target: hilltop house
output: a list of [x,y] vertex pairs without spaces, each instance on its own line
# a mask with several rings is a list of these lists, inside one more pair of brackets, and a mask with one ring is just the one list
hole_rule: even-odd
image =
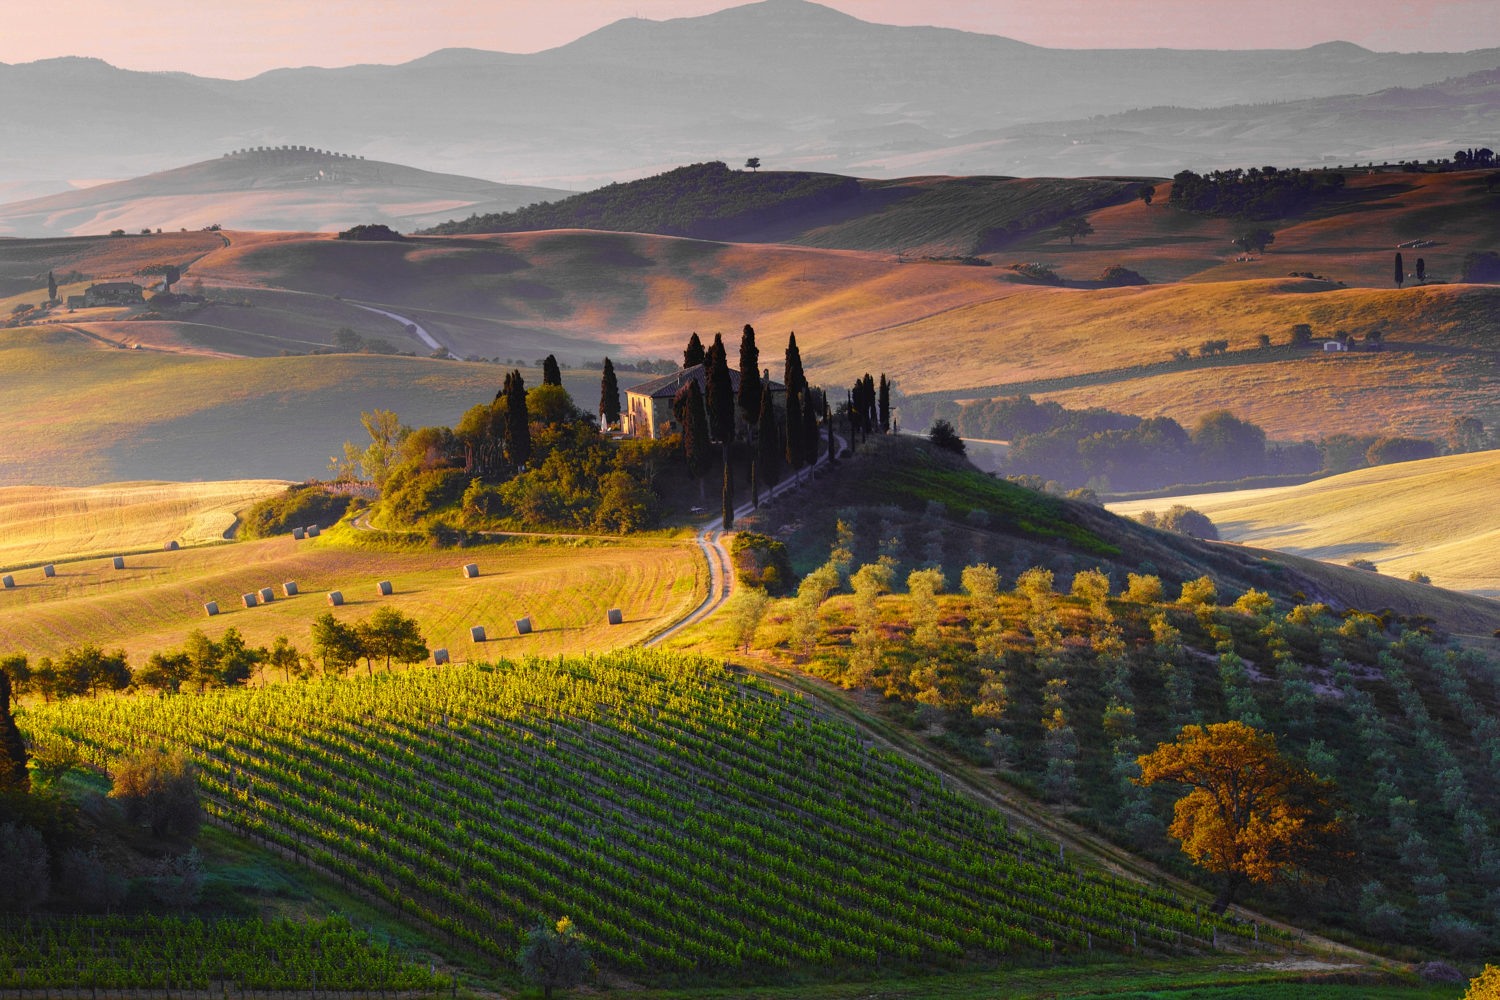
[[91,285],[86,289],[81,301],[76,307],[74,301],[78,296],[70,296],[68,302],[69,308],[140,304],[144,304],[143,287],[133,282],[107,282]]
[[[668,436],[680,430],[672,408],[673,399],[690,379],[695,380],[701,392],[706,393],[706,365],[699,364],[626,389],[626,409],[622,416],[622,428],[627,435],[654,439]],[[762,382],[770,387],[775,405],[784,410],[786,386],[769,380],[767,372]],[[730,368],[730,379],[734,392],[738,394],[740,383],[740,371]],[[736,407],[736,420],[743,424],[743,416]]]

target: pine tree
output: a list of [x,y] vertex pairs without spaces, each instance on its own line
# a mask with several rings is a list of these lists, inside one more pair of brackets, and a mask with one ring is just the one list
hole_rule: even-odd
[[804,462],[804,437],[799,431],[803,426],[801,401],[798,394],[788,389],[786,408],[786,446],[785,455],[788,467],[794,472],[801,469]]
[[726,351],[721,335],[717,335],[707,354],[706,399],[710,431],[714,439],[720,441],[732,441],[735,435],[735,400]]
[[727,531],[732,529],[734,524],[734,490],[732,470],[732,464],[730,460],[730,444],[726,440],[722,445],[723,459],[722,522],[723,530]]
[[614,425],[620,421],[620,401],[619,386],[612,362],[607,356],[604,360],[601,382],[601,397],[599,407],[599,414],[606,426]]
[[879,422],[882,433],[889,434],[891,429],[890,405],[890,384],[883,372],[879,379],[878,398]]
[[758,418],[761,402],[760,372],[758,350],[755,340],[755,330],[747,323],[743,328],[739,352],[740,387],[738,394],[738,402],[747,426],[752,425]]
[[506,397],[505,454],[511,465],[517,469],[523,468],[531,456],[530,424],[523,378],[517,369],[507,376],[504,392]]
[[684,353],[683,369],[685,369],[704,364],[706,359],[706,352],[697,333],[693,331]]
[[789,399],[792,394],[801,395],[807,385],[799,350],[794,332],[789,335],[789,339],[785,354],[784,377]]
[[562,386],[560,367],[554,355],[549,354],[543,361],[543,374],[542,385]]
[[779,482],[780,474],[781,443],[772,392],[769,387],[763,385],[757,427],[757,480],[768,488],[772,488]]
[[27,766],[28,757],[24,742],[11,714],[11,678],[6,671],[0,669],[0,792],[12,791],[29,792],[30,782]]
[[682,427],[682,439],[688,474],[692,478],[699,481],[702,492],[701,477],[708,467],[709,455],[709,432],[705,415],[704,401],[695,379],[689,379],[674,400],[674,410]]

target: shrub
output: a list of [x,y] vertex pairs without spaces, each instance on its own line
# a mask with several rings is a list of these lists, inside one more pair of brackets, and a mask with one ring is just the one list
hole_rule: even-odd
[[1200,539],[1218,540],[1219,536],[1216,528],[1207,516],[1191,508],[1181,504],[1172,506],[1165,514],[1158,514],[1153,511],[1147,511],[1137,516],[1136,520],[1145,526]]
[[1435,442],[1423,438],[1381,437],[1369,446],[1366,455],[1369,465],[1373,466],[1426,459],[1436,457],[1438,453],[1438,448]]
[[1148,280],[1136,271],[1120,265],[1109,265],[1103,269],[1097,280],[1102,284],[1111,287],[1136,286],[1149,284]]
[[545,997],[550,998],[554,988],[567,989],[580,983],[593,964],[583,938],[569,918],[563,917],[553,925],[542,922],[527,933],[517,956],[523,977],[528,981],[542,987]]
[[1217,599],[1217,592],[1216,585],[1210,577],[1204,576],[1194,580],[1185,581],[1182,585],[1178,603],[1187,606],[1206,606],[1213,605]]
[[383,224],[361,224],[344,231],[338,232],[337,239],[351,241],[404,241],[405,237]]
[[1266,593],[1252,588],[1236,600],[1233,606],[1237,611],[1254,616],[1267,615],[1274,609],[1274,600]]
[[966,453],[966,447],[964,442],[952,425],[947,420],[939,419],[933,423],[929,433],[929,439],[934,446],[940,449],[962,455]]
[[750,586],[764,588],[769,596],[781,596],[790,592],[796,580],[785,544],[762,534],[747,531],[737,534],[731,544],[731,555],[738,580]]
[[1154,575],[1145,575],[1130,573],[1127,577],[1127,586],[1123,596],[1123,600],[1144,604],[1152,604],[1159,603],[1165,594],[1161,579]]
[[1406,579],[1411,582],[1422,584],[1431,584],[1431,580],[1429,576],[1421,571],[1413,570],[1408,574]]
[[351,499],[348,495],[332,493],[319,485],[292,485],[281,493],[258,502],[244,515],[243,536],[251,539],[268,537],[289,532],[295,527],[313,525],[328,526],[337,522],[347,511]]
[[1359,558],[1348,561],[1349,567],[1372,573],[1378,573],[1378,568],[1375,563],[1367,559]]
[[109,796],[121,801],[130,822],[146,822],[155,836],[192,836],[202,822],[196,769],[179,753],[149,750],[120,762],[112,776],[114,784]]

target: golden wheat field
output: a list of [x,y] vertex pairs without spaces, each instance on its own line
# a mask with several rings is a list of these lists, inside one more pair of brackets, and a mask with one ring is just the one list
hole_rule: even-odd
[[1382,575],[1404,578],[1415,571],[1427,575],[1435,586],[1500,598],[1500,523],[1493,506],[1500,493],[1500,451],[1486,451],[1360,470],[1298,486],[1125,502],[1108,505],[1115,513],[1132,516],[1146,510],[1162,510],[1179,503],[1201,511],[1214,522],[1222,538],[1337,563],[1363,559],[1374,562]]
[[65,562],[82,558],[159,549],[173,540],[183,547],[225,540],[234,528],[241,513],[257,501],[284,489],[287,482],[275,480],[243,480],[197,483],[133,482],[76,488],[28,486],[0,487],[0,566],[8,569],[48,562]]
[[[640,640],[696,607],[707,590],[706,566],[691,540],[512,540],[460,550],[374,547],[358,539],[341,542],[336,533],[313,540],[276,539],[128,555],[121,571],[103,557],[56,563],[56,577],[46,578],[39,567],[14,572],[16,588],[0,591],[0,650],[48,656],[85,643],[126,650],[136,667],[152,652],[179,646],[189,631],[200,628],[213,639],[236,627],[251,645],[268,645],[280,634],[306,652],[312,620],[327,610],[350,623],[367,617],[380,607],[391,607],[418,619],[430,647],[448,647],[454,660],[606,649]],[[275,592],[272,602],[247,609],[241,596],[266,587]],[[536,631],[518,637],[515,620],[529,615]],[[610,608],[621,608],[625,622],[611,627],[605,619]],[[344,606],[331,609],[325,596],[336,589],[344,595]],[[470,627],[484,626],[488,641],[471,642]],[[466,579],[462,566],[477,563],[480,576]],[[208,618],[203,605],[216,601],[222,613]],[[377,593],[381,580],[393,584],[390,597]],[[283,584],[294,581],[299,593],[287,597]]]

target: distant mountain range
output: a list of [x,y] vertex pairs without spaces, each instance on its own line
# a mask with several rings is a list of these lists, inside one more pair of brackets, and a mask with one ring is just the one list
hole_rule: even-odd
[[199,229],[215,223],[229,229],[336,231],[361,223],[380,222],[405,231],[459,215],[507,211],[571,194],[559,189],[505,184],[434,172],[335,152],[305,148],[244,151],[137,178],[0,205],[0,235],[37,237],[42,236],[105,234],[118,227],[133,233],[141,229]]
[[[0,184],[139,175],[246,146],[314,143],[378,159],[496,180],[545,182],[577,189],[699,160],[761,157],[768,166],[890,176],[917,172],[1085,175],[1121,171],[1164,174],[1185,166],[1379,159],[1491,141],[1454,130],[1495,121],[1494,85],[1459,94],[1421,88],[1422,113],[1391,115],[1388,102],[1344,99],[1325,108],[1288,109],[1284,103],[1419,88],[1500,67],[1500,49],[1461,53],[1376,53],[1342,42],[1293,51],[1054,50],[997,37],[945,29],[871,24],[805,0],[767,0],[699,17],[663,21],[624,19],[561,47],[528,56],[450,48],[402,65],[274,70],[243,82],[121,70],[94,59],[68,57],[0,68]],[[1234,105],[1230,135],[1254,138],[1248,146],[1225,141],[1200,110]],[[1144,118],[1090,120],[1150,108]]]

